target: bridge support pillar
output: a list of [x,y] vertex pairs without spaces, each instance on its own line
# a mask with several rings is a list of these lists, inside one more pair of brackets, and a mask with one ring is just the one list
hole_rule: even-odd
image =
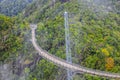
[[[66,59],[68,63],[69,61],[70,65],[72,63],[71,52],[70,42],[69,29],[68,16],[68,12],[66,12],[64,13],[65,27],[65,35],[66,49]],[[72,71],[69,69],[67,69],[67,80],[72,80]]]

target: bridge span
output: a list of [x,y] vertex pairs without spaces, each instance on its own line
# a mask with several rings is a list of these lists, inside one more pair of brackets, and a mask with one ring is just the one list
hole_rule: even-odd
[[103,71],[96,70],[84,67],[81,66],[76,64],[72,63],[71,64],[60,58],[48,53],[48,52],[44,50],[39,46],[37,44],[35,36],[35,30],[37,27],[37,25],[29,25],[31,26],[32,34],[32,43],[34,47],[39,53],[39,55],[51,62],[52,62],[57,65],[62,67],[71,69],[73,71],[77,71],[78,73],[82,73],[80,72],[85,73],[89,73],[87,74],[102,76],[103,77],[116,78],[120,79],[120,74],[115,73],[111,73]]

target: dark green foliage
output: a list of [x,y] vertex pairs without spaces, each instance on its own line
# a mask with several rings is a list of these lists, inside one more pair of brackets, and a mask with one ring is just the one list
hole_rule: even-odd
[[0,1],[0,13],[4,14],[8,16],[12,16],[16,15],[22,11],[26,6],[32,2],[34,1],[32,0],[4,0]]
[[[40,60],[36,65],[35,69],[29,76],[27,80],[40,80],[38,79],[43,80],[47,80],[47,79],[51,80],[55,79],[55,75],[59,73],[57,72],[56,72],[58,68],[52,63],[49,62],[43,59],[44,60]],[[37,72],[37,76],[36,74]]]

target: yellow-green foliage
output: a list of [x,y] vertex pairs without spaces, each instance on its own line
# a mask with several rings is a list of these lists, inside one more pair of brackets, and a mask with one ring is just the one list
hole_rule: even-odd
[[102,54],[103,52],[105,56],[109,56],[110,55],[107,49],[105,48],[102,49]]

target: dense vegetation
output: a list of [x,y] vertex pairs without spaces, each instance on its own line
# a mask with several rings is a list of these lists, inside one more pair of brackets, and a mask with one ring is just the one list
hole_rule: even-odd
[[5,59],[9,57],[9,55],[13,54],[14,53],[21,47],[21,42],[20,44],[21,40],[18,34],[16,34],[17,28],[16,30],[16,26],[14,26],[14,21],[15,23],[14,19],[15,20],[14,18],[7,17],[3,15],[0,15],[0,61]]
[[[33,53],[35,52],[30,51],[34,49],[30,43],[28,42],[27,42],[25,33],[30,36],[30,33],[28,34],[29,30],[27,28],[26,30],[27,24],[28,23],[34,23],[38,24],[38,27],[36,31],[36,36],[38,44],[44,49],[48,51],[48,52],[61,58],[65,59],[65,40],[64,19],[63,15],[64,11],[68,11],[69,13],[69,18],[70,34],[71,42],[72,58],[73,62],[86,67],[99,70],[112,72],[119,73],[120,73],[120,41],[119,34],[120,36],[120,16],[119,12],[114,12],[114,10],[115,6],[118,11],[119,9],[119,4],[116,3],[118,2],[114,2],[114,8],[111,4],[113,10],[108,10],[108,6],[104,5],[97,7],[99,6],[95,5],[100,2],[98,2],[95,4],[90,5],[87,3],[81,0],[80,1],[79,5],[77,1],[71,0],[72,1],[66,0],[56,0],[56,2],[51,1],[47,0],[37,0],[36,2],[27,7],[24,11],[24,13],[22,13],[16,16],[16,18],[4,17],[6,16],[1,15],[0,20],[4,22],[0,23],[1,40],[4,42],[0,42],[0,52],[0,60],[3,60],[11,54],[16,52],[17,51],[18,54],[26,54],[27,59],[28,58],[27,54],[29,53]],[[25,73],[26,72],[30,74],[26,77],[26,80],[53,80],[66,79],[66,75],[62,75],[62,74],[66,74],[66,71],[61,68],[54,65],[54,64],[47,61],[43,59],[41,59],[34,63],[36,63],[33,69],[29,67],[25,69]],[[74,77],[75,80],[80,80],[81,77],[84,80],[107,80],[109,79],[99,77],[97,76],[91,76],[87,74],[77,74],[79,75]],[[19,33],[15,34],[13,33],[20,29],[22,33],[18,34]],[[30,55],[29,58],[31,59],[35,59]],[[28,43],[28,44],[27,48],[25,43]],[[15,24],[19,26],[16,28]],[[20,44],[21,40],[23,44]],[[10,36],[8,37],[6,39],[6,36]],[[8,34],[9,32],[9,35],[5,35]],[[15,42],[17,43],[12,43]],[[4,46],[7,45],[9,46]]]
[[16,15],[22,11],[26,6],[32,2],[34,1],[32,0],[0,0],[0,13],[10,16],[12,16]]

